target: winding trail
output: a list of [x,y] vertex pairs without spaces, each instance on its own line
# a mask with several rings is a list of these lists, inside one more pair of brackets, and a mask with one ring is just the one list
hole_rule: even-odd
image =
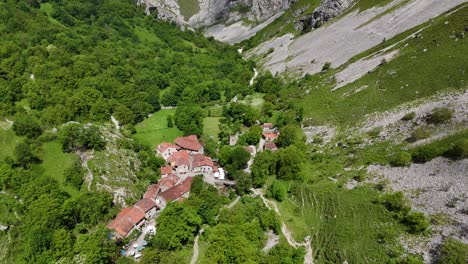
[[190,264],[195,264],[197,261],[199,253],[199,248],[198,243],[199,237],[204,231],[203,227],[199,232],[195,238],[194,242],[194,246],[193,251],[194,251]]
[[91,187],[93,180],[93,174],[91,170],[89,169],[88,165],[88,161],[92,159],[94,151],[93,151],[89,153],[83,152],[79,152],[78,154],[81,160],[82,167],[83,167],[86,169],[87,173],[85,178],[85,182],[87,182],[87,187],[88,191],[91,191]]
[[[310,237],[306,237],[304,242],[298,242],[294,240],[292,233],[287,227],[285,223],[281,221],[282,225],[281,230],[287,241],[289,245],[290,245],[295,248],[299,247],[304,246],[306,251],[306,254],[304,258],[304,264],[313,264],[313,253],[311,244]],[[271,210],[273,210],[280,216],[282,215],[281,214],[276,204],[276,203],[273,202],[265,198],[261,190],[259,189],[251,189],[254,194],[260,196],[260,197],[265,205],[265,206]]]

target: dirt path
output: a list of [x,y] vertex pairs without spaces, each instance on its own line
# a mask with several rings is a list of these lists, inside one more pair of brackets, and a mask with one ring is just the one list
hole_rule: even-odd
[[88,165],[88,161],[92,159],[93,157],[94,151],[90,151],[92,152],[79,152],[78,154],[80,158],[82,166],[83,167],[86,169],[87,173],[85,177],[85,182],[87,183],[87,187],[88,191],[90,191],[93,180],[93,174],[89,168]]
[[253,86],[254,82],[258,75],[258,72],[256,68],[254,68],[253,71],[254,71],[254,75],[250,81],[249,84],[249,86]]
[[[304,246],[306,251],[306,254],[304,258],[304,264],[313,264],[313,253],[311,244],[310,237],[306,237],[304,242],[298,242],[294,240],[292,233],[287,227],[285,223],[281,221],[282,225],[281,230],[287,241],[289,245],[293,246],[295,248],[299,247]],[[251,189],[254,194],[260,196],[260,197],[263,201],[266,207],[270,209],[270,210],[274,210],[280,217],[282,215],[281,214],[275,202],[273,202],[265,198],[261,190],[259,189]]]
[[225,208],[230,209],[233,207],[238,203],[241,198],[240,196],[236,196],[238,197],[230,204]]
[[199,232],[199,234],[195,237],[193,251],[194,252],[190,263],[193,264],[195,264],[197,261],[199,253],[199,248],[198,243],[199,237],[204,231],[203,227]]

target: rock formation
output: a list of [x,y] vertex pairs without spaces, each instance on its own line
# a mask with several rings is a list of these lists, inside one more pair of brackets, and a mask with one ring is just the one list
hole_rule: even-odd
[[353,0],[323,0],[320,6],[314,10],[312,14],[305,16],[296,23],[295,24],[295,28],[300,31],[309,31],[319,27],[330,20],[339,15],[353,4]]

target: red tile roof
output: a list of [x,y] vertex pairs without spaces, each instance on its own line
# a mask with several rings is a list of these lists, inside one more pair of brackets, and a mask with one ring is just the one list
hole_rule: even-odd
[[155,207],[156,207],[156,203],[151,199],[149,198],[145,198],[141,200],[140,200],[136,203],[134,207],[135,207],[142,210],[145,214],[146,213]]
[[206,155],[200,154],[195,154],[194,156],[193,154],[193,158],[192,167],[194,168],[198,167],[205,166],[213,167],[214,165],[213,160],[212,162],[211,158],[204,156]]
[[219,170],[220,169],[216,166],[213,166],[213,172],[218,172]]
[[193,176],[186,179],[186,180],[179,184],[169,189],[162,193],[161,194],[162,197],[167,201],[172,201],[176,200],[186,193],[190,191],[191,184],[193,180]]
[[278,134],[274,133],[263,133],[263,137],[267,138],[265,139],[269,139],[271,140],[276,139],[278,136]]
[[244,146],[243,148],[251,154],[255,153],[254,152],[254,149],[250,146]]
[[171,174],[172,172],[172,167],[170,166],[163,166],[165,167],[161,167],[160,170],[161,175]]
[[161,151],[161,153],[165,151],[170,148],[180,149],[177,145],[170,143],[166,142],[162,142],[164,143],[159,144],[157,148],[160,153]]
[[263,126],[265,128],[269,128],[269,129],[273,128],[273,124],[271,123],[264,123]]
[[160,185],[158,184],[150,184],[152,185],[148,186],[147,190],[144,195],[143,198],[145,199],[147,198],[152,199],[156,199],[156,198],[158,194],[160,189]]
[[202,147],[202,146],[198,140],[197,136],[195,135],[190,135],[192,136],[183,137],[179,137],[175,139],[175,143],[182,148],[187,149],[193,151],[197,151],[201,149]]
[[271,150],[273,151],[278,149],[275,143],[273,142],[267,142],[266,144],[265,142],[264,148],[267,149]]
[[172,154],[172,155],[168,157],[167,161],[173,166],[180,166],[184,165],[189,166],[190,164],[190,155],[188,151],[184,150],[183,150]]
[[133,229],[134,225],[138,224],[144,217],[144,213],[140,210],[134,207],[130,208],[124,208],[108,226],[108,228],[113,229],[121,236],[123,237],[127,236],[129,232]]
[[173,187],[179,180],[179,177],[178,177],[175,175],[172,174],[166,177],[161,178],[158,183],[161,187],[162,189],[163,185],[166,189]]

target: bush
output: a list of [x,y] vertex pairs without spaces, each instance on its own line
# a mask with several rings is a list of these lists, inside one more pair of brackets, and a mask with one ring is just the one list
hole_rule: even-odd
[[414,162],[419,163],[423,163],[427,162],[440,155],[440,151],[436,147],[428,145],[429,146],[423,146],[416,149],[412,154],[412,158]]
[[42,129],[36,119],[29,115],[23,114],[19,114],[14,118],[14,122],[12,127],[14,132],[19,136],[25,136],[28,138],[32,139],[36,138],[40,135],[42,134]]
[[416,129],[408,139],[406,139],[406,141],[411,143],[415,142],[419,140],[428,138],[431,134],[427,127],[420,127]]
[[416,117],[416,113],[414,112],[410,112],[406,114],[402,117],[402,119],[400,120],[407,121],[412,120]]
[[322,71],[326,71],[330,69],[331,67],[331,63],[329,62],[325,62],[325,64],[323,66]]
[[468,157],[468,139],[464,139],[451,146],[444,154],[444,156],[449,158],[457,160],[458,159],[463,159]]
[[468,253],[468,245],[465,244],[454,239],[450,238],[450,239],[446,240],[442,246],[441,249],[440,256],[437,263],[440,264],[462,264],[467,263]]
[[400,192],[402,191],[398,192],[387,194],[383,197],[384,203],[384,204],[389,211],[391,211],[399,213],[406,214],[410,211],[410,207],[408,206],[407,201],[402,192]]
[[426,217],[422,212],[413,212],[408,214],[407,214],[403,221],[404,224],[409,228],[409,232],[412,233],[420,233],[426,230],[429,226],[429,221]]
[[267,196],[272,198],[280,202],[284,200],[286,197],[287,190],[286,189],[284,185],[280,182],[275,180],[276,181],[273,181],[272,185],[270,185],[268,189]]
[[397,167],[408,166],[410,165],[412,161],[412,157],[411,154],[405,151],[402,151],[392,156],[389,163],[390,163],[391,166]]
[[453,115],[453,110],[446,108],[435,108],[432,112],[432,113],[427,116],[427,122],[430,123],[435,124],[439,124],[444,123],[451,119]]

